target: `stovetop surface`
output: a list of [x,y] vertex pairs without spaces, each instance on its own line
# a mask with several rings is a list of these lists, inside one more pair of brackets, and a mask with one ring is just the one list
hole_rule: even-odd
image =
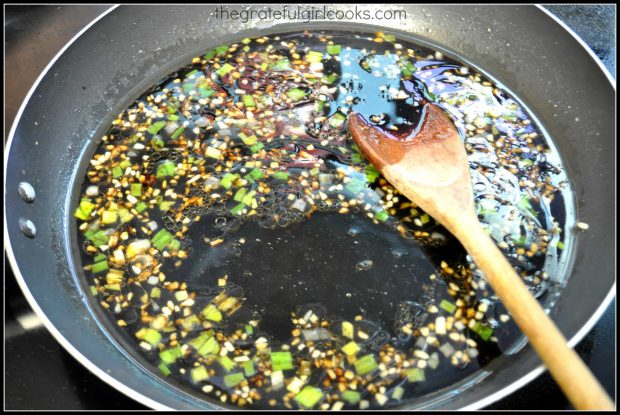
[[[27,303],[5,257],[5,409],[14,410],[32,409],[95,410],[140,410],[146,407],[127,397],[96,377],[65,351],[39,322]],[[86,6],[5,6],[5,141],[16,113],[24,97],[42,70],[63,46],[80,30],[110,6],[90,5]],[[615,7],[610,6],[549,6],[565,23],[580,35],[595,52],[615,77]],[[613,397],[615,391],[615,299],[598,323],[575,349]],[[546,371],[531,383],[486,409],[571,409],[570,405]]]

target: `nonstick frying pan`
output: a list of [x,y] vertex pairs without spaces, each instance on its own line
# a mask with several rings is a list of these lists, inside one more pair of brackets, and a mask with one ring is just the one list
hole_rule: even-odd
[[[74,258],[76,254],[72,213],[77,195],[72,190],[81,182],[87,160],[115,115],[151,85],[210,46],[261,32],[286,31],[280,22],[253,20],[247,23],[215,19],[212,6],[122,6],[101,17],[58,56],[30,92],[11,131],[5,162],[5,232],[7,253],[23,291],[50,331],[76,358],[104,380],[138,400],[154,408],[218,408],[216,404],[200,400],[152,375],[135,357],[126,352],[84,292]],[[398,6],[407,12],[407,20],[345,22],[354,29],[370,24],[400,30],[450,50],[487,71],[524,101],[551,136],[563,157],[575,194],[578,218],[591,226],[587,232],[576,235],[568,282],[552,311],[554,319],[573,346],[584,336],[614,295],[614,194],[614,86],[596,60],[569,33],[541,9],[527,6]],[[418,406],[449,409],[482,407],[530,381],[543,370],[536,355],[527,345],[514,355],[497,358],[478,375],[414,404]],[[33,203],[26,203],[17,191],[21,182],[29,182],[37,193]],[[343,22],[326,21],[309,24],[304,27],[343,28]],[[27,230],[29,220],[36,228],[36,236]],[[336,6],[345,11],[356,6]]]

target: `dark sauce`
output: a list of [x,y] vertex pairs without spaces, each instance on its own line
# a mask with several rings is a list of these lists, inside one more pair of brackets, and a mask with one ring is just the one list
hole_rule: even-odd
[[[533,292],[550,307],[545,297],[562,282],[563,233],[571,213],[567,186],[557,154],[529,114],[510,94],[464,64],[424,47],[388,35],[332,32],[328,33],[292,33],[270,38],[252,39],[210,51],[150,89],[124,112],[108,131],[83,184],[82,195],[97,206],[79,233],[83,265],[101,262],[104,254],[110,268],[124,273],[117,284],[104,273],[85,272],[88,284],[122,334],[158,372],[204,397],[228,405],[262,408],[338,408],[392,407],[406,403],[463,380],[521,342],[521,334],[456,239],[392,188],[361,156],[346,132],[346,115],[353,109],[387,131],[404,134],[419,125],[423,103],[433,101],[449,113],[463,138],[471,168],[473,188],[480,219]],[[371,355],[377,364],[387,352],[389,363],[361,376],[352,358],[340,358],[337,375],[315,354],[337,355],[351,341],[360,349],[356,357]],[[151,240],[151,250],[132,257],[148,262],[136,273],[129,257],[117,264],[113,252],[139,240]],[[289,351],[295,367],[283,370],[283,383],[276,388],[270,371],[270,352]],[[210,328],[219,345],[218,352],[199,357],[189,341]],[[150,349],[136,333],[154,324],[155,317],[164,315],[167,323]],[[221,351],[228,347],[231,357],[247,356],[255,362],[249,376],[243,360],[221,363]],[[155,235],[165,229],[177,242],[153,251]],[[317,389],[321,396],[311,406],[299,396],[306,385]],[[200,311],[215,303],[223,319],[209,322]],[[161,353],[178,346],[184,349],[173,361],[163,364]],[[198,381],[189,373],[198,365],[206,367],[209,377]],[[104,229],[115,244],[96,242],[93,232]],[[242,382],[231,386],[231,374],[244,373]],[[343,393],[343,389],[360,392],[355,401]],[[139,178],[143,190],[129,199]],[[424,373],[424,381],[416,380],[412,367]],[[116,213],[104,223],[101,211]],[[180,165],[189,166],[180,177],[175,177]],[[452,327],[438,329],[439,318]],[[300,362],[314,362],[306,370]],[[263,338],[269,348],[259,348]],[[302,380],[299,389],[290,384]],[[476,328],[463,323],[474,320]],[[136,212],[141,201],[147,206]]]

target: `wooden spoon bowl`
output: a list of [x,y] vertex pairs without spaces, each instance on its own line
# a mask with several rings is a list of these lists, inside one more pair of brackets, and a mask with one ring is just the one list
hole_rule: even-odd
[[519,327],[526,336],[572,404],[578,409],[614,409],[614,404],[577,354],[568,346],[565,338],[547,315],[479,222],[475,210],[467,156],[458,132],[443,110],[433,103],[425,103],[422,118],[418,128],[406,134],[392,134],[370,124],[360,114],[352,113],[348,121],[349,131],[355,141],[370,161],[395,188],[448,229],[462,244],[474,260]]

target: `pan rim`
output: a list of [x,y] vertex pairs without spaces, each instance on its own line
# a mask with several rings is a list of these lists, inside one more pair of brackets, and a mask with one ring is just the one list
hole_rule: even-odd
[[[7,227],[6,204],[5,200],[4,209],[4,226],[5,250],[16,279],[29,304],[51,334],[70,354],[84,366],[102,380],[122,393],[143,404],[153,409],[160,410],[169,410],[174,409],[158,402],[125,385],[101,369],[78,350],[67,340],[47,317],[28,288],[18,265],[12,249]],[[36,89],[51,68],[70,46],[96,23],[121,5],[117,4],[112,6],[94,19],[75,35],[52,59],[39,75],[25,97],[16,115],[9,133],[5,148],[4,171],[4,188],[6,193],[6,175],[11,145],[18,125],[24,111]],[[483,399],[461,408],[461,410],[474,410],[483,408],[512,393],[535,379],[547,369],[541,364],[534,369],[517,380]],[[604,299],[582,327],[568,341],[569,347],[575,347],[594,326],[608,307],[615,296],[616,283],[614,282]],[[611,87],[616,91],[616,83],[611,74],[583,39],[552,13],[540,5],[534,5],[553,20],[571,35],[588,54],[604,73]]]
[[[5,201],[4,206],[4,230],[5,250],[10,264],[18,284],[30,306],[46,328],[68,353],[99,378],[120,392],[143,404],[157,410],[172,410],[173,408],[168,407],[128,387],[120,382],[93,363],[70,343],[47,317],[28,288],[22,275],[13,252],[8,232]],[[6,176],[9,155],[15,132],[23,112],[39,84],[62,54],[81,36],[100,20],[120,6],[120,4],[116,4],[97,16],[64,45],[61,50],[57,53],[39,75],[26,95],[14,119],[5,148],[4,169],[4,188],[6,193]]]

